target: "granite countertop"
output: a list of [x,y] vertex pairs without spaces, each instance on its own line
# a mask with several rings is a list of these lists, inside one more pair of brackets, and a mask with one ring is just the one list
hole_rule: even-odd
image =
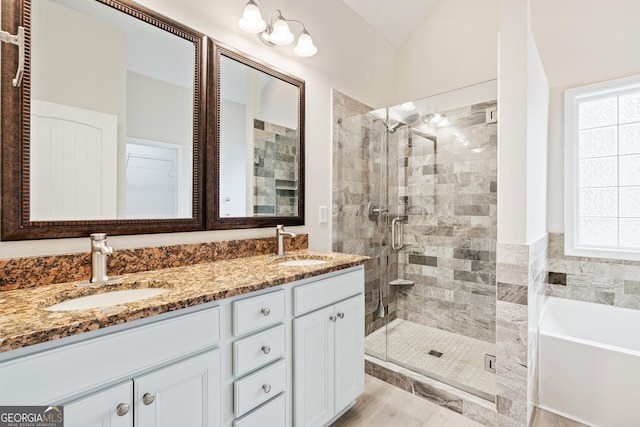
[[[309,250],[287,252],[286,260],[312,256],[328,261],[322,264],[298,267],[288,267],[277,265],[282,259],[273,255],[265,255],[127,274],[117,277],[116,283],[78,288],[74,285],[78,282],[40,286],[32,288],[0,292],[0,353],[79,334],[155,315],[268,288],[311,277],[332,272],[366,263],[370,259],[364,256]],[[48,311],[43,308],[69,299],[116,290],[162,287],[169,290],[161,295],[130,303],[101,308],[73,311]]]

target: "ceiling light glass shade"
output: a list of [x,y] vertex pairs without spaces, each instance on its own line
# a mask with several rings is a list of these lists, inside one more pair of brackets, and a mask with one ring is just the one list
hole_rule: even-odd
[[259,9],[253,0],[249,0],[249,1],[245,7],[242,18],[238,22],[240,28],[245,31],[256,34],[264,31],[266,27],[266,23],[262,17]]
[[295,36],[291,32],[287,23],[281,16],[273,25],[273,29],[270,35],[270,40],[273,44],[280,45],[287,45],[293,42]]
[[412,102],[406,102],[402,104],[401,103],[400,109],[403,111],[411,111],[415,110],[415,104]]
[[297,45],[294,49],[294,53],[298,56],[303,57],[311,57],[317,53],[317,49],[313,42],[312,38],[306,30],[300,35]]

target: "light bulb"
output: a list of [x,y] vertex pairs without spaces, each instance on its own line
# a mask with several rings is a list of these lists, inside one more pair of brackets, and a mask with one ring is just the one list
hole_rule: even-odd
[[292,34],[286,21],[280,16],[273,25],[273,29],[270,35],[270,40],[273,44],[280,45],[287,45],[293,42],[294,38],[296,37]]
[[303,57],[311,57],[317,53],[317,49],[313,42],[312,38],[305,29],[298,39],[298,43],[294,49],[294,53],[298,56]]
[[449,121],[446,116],[442,115],[436,126],[439,127],[445,127],[450,125]]
[[266,27],[266,23],[262,17],[259,9],[256,4],[253,0],[249,0],[246,5],[242,17],[238,22],[240,28],[245,31],[256,34],[264,31]]

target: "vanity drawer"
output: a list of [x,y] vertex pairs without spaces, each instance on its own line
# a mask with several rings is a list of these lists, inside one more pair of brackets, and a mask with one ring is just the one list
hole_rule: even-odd
[[246,334],[280,322],[284,319],[285,313],[285,294],[284,290],[277,291],[233,302],[233,330],[234,336]]
[[251,413],[240,419],[234,421],[234,427],[281,427],[286,425],[286,394],[282,392],[282,394],[268,403]]
[[241,416],[285,390],[287,381],[287,376],[286,361],[282,360],[255,373],[234,382],[234,409],[237,416]]
[[233,367],[235,376],[240,376],[254,369],[272,362],[278,359],[284,355],[286,350],[286,330],[284,325],[280,325],[252,336],[233,342]]
[[335,303],[364,291],[364,268],[358,270],[324,279],[305,285],[294,288],[294,315],[297,316]]

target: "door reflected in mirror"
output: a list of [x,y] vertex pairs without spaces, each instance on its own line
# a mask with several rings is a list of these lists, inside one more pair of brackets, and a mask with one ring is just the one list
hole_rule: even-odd
[[31,121],[29,189],[31,221],[63,221],[135,219],[191,218],[193,214],[193,173],[195,48],[192,42],[96,1],[58,0],[40,0],[32,2],[31,50]]
[[276,72],[269,73],[247,60],[241,61],[233,58],[231,54],[222,53],[219,57],[219,76],[220,90],[219,95],[218,174],[218,189],[217,196],[219,219],[236,218],[301,217],[301,146],[303,126],[300,115],[302,98],[302,81],[288,81]]

